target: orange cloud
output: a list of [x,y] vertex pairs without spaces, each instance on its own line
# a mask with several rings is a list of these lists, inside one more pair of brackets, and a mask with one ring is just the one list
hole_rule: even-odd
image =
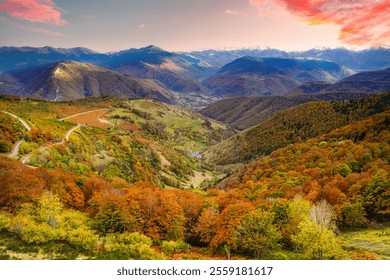
[[386,0],[293,0],[250,0],[251,4],[259,9],[263,9],[271,4],[275,7],[279,7],[304,20],[312,24],[334,24],[340,27],[339,40],[347,44],[360,45],[382,46],[390,44],[390,1]]
[[61,18],[61,13],[51,0],[2,0],[0,3],[0,11],[3,11],[7,13],[12,17],[33,22],[47,23],[56,25],[61,26],[65,25],[67,22]]

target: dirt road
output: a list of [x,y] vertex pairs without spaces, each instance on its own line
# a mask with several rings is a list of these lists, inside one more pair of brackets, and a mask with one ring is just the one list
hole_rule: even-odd
[[[67,133],[64,139],[60,142],[59,142],[41,147],[39,148],[37,152],[42,152],[43,151],[54,146],[61,145],[65,144],[65,141],[69,141],[69,138],[71,134],[73,131],[81,126],[80,124],[79,124],[67,131]],[[21,158],[21,161],[22,163],[27,165],[28,162],[31,156],[36,153],[36,152],[32,152],[28,154]]]
[[29,131],[31,130],[31,128],[24,120],[17,116],[11,113],[4,111],[0,111],[1,112],[2,112],[11,116],[16,119],[20,122],[21,122],[24,127]]

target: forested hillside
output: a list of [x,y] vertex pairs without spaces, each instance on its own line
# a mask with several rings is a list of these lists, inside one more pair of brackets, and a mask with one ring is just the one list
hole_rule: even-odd
[[389,108],[390,100],[390,91],[383,94],[363,99],[340,101],[312,102],[307,103],[282,111],[275,116],[265,121],[259,125],[252,127],[217,145],[211,147],[205,154],[205,159],[210,162],[220,165],[247,161],[257,159],[262,155],[268,155],[275,150],[297,142],[302,142],[314,137],[331,131],[337,128],[377,113],[382,112]]
[[[224,176],[204,163],[201,153],[236,133],[220,124],[183,109],[149,100],[120,100],[109,98],[99,98],[63,103],[55,103],[4,97],[0,102],[0,121],[2,154],[0,158],[0,258],[6,259],[389,259],[389,228],[385,227],[390,215],[389,155],[390,147],[388,97],[387,93],[369,99],[357,101],[309,103],[282,113],[273,122],[282,124],[277,132],[291,136],[288,143],[280,142],[284,148],[272,147],[267,156],[260,156],[254,161],[242,166],[238,172]],[[355,241],[354,232],[363,234],[364,244]],[[16,155],[10,155],[19,141],[22,141]],[[301,138],[294,134],[293,127],[302,131]],[[318,118],[324,121],[315,125]],[[387,244],[383,249],[377,244]],[[23,119],[30,129],[25,128]],[[303,114],[300,120],[298,112]]]
[[211,104],[200,111],[203,115],[231,126],[237,129],[242,130],[258,125],[275,116],[282,111],[304,103],[319,101],[338,101],[360,99],[375,95],[375,93],[359,92],[347,92],[326,93],[291,96],[269,96],[263,97],[259,96],[239,97],[226,98]]
[[[318,81],[303,84],[294,88],[289,87],[289,93],[285,95],[265,96],[256,96],[256,94],[250,94],[253,96],[245,96],[241,93],[239,97],[226,98],[211,104],[200,111],[203,115],[222,122],[241,130],[246,129],[259,124],[273,117],[278,113],[292,107],[309,102],[320,101],[341,101],[346,100],[359,99],[381,93],[390,89],[390,84],[388,81],[390,77],[389,70],[379,70],[377,71],[365,72],[359,73],[343,79],[334,84]],[[260,88],[257,82],[255,88]],[[261,69],[255,68],[256,72]],[[229,82],[234,79],[227,79]]]

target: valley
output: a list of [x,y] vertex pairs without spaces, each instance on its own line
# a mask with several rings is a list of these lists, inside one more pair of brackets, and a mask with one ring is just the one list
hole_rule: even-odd
[[[9,149],[23,141],[15,158],[20,161],[7,159],[7,152],[1,158],[1,208],[1,258],[139,258],[143,259],[180,258],[222,259],[227,256],[219,249],[227,246],[234,254],[234,258],[317,258],[298,238],[307,212],[294,213],[296,204],[310,212],[312,207],[321,207],[318,201],[327,201],[334,211],[334,218],[342,229],[352,231],[356,226],[365,228],[369,223],[386,222],[388,213],[388,129],[388,92],[370,98],[347,102],[317,102],[305,104],[280,113],[266,128],[253,128],[276,136],[270,143],[276,144],[272,153],[264,156],[248,149],[252,162],[243,164],[249,159],[242,150],[247,143],[256,143],[262,152],[261,140],[244,139],[253,133],[248,130],[241,133],[185,109],[156,101],[142,99],[128,100],[101,98],[62,103],[3,97],[0,101],[2,132],[9,131],[18,138],[8,138]],[[383,251],[361,246],[347,234],[334,243],[336,250],[328,248],[326,258],[357,259],[387,258]],[[258,238],[265,238],[270,246],[258,251],[241,245],[246,235],[237,230],[249,219],[255,219],[260,214],[271,221]],[[299,139],[277,144],[277,139],[284,139],[269,129],[288,132],[290,128],[277,126],[281,119],[289,116],[291,124],[301,126]],[[312,121],[307,138],[302,138],[306,129],[292,111],[297,110],[303,119]],[[50,226],[49,220],[38,218],[54,210],[55,227]],[[226,153],[215,148],[234,140],[237,144],[230,142],[231,152]],[[12,249],[14,242],[23,242],[22,249]],[[225,157],[235,160],[224,166],[220,165]],[[111,246],[98,244],[108,242],[108,238],[115,238]],[[25,112],[15,119],[9,112]],[[303,244],[300,250],[291,249],[292,244]],[[78,226],[70,231],[68,223]],[[314,116],[305,117],[305,109]],[[49,203],[50,208],[43,208],[44,203]],[[24,212],[24,206],[33,209]],[[326,115],[331,123],[324,121]],[[30,131],[21,122],[22,118]],[[216,155],[210,158],[211,151]]]
[[367,51],[351,52],[344,59],[338,55],[342,50],[322,50],[300,53],[265,50],[207,51],[187,53],[169,52],[155,46],[103,54],[80,48],[0,48],[0,114],[0,259],[271,259],[322,259],[349,260],[389,259],[390,182],[389,178],[390,134],[389,69],[386,63],[387,51],[370,50],[369,55],[378,54],[377,64],[369,62]]

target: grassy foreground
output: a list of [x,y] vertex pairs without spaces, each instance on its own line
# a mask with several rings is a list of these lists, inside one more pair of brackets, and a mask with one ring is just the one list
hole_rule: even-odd
[[389,225],[377,228],[364,229],[349,231],[341,233],[341,238],[345,247],[349,249],[359,250],[364,250],[374,254],[378,259],[390,260],[390,227]]

